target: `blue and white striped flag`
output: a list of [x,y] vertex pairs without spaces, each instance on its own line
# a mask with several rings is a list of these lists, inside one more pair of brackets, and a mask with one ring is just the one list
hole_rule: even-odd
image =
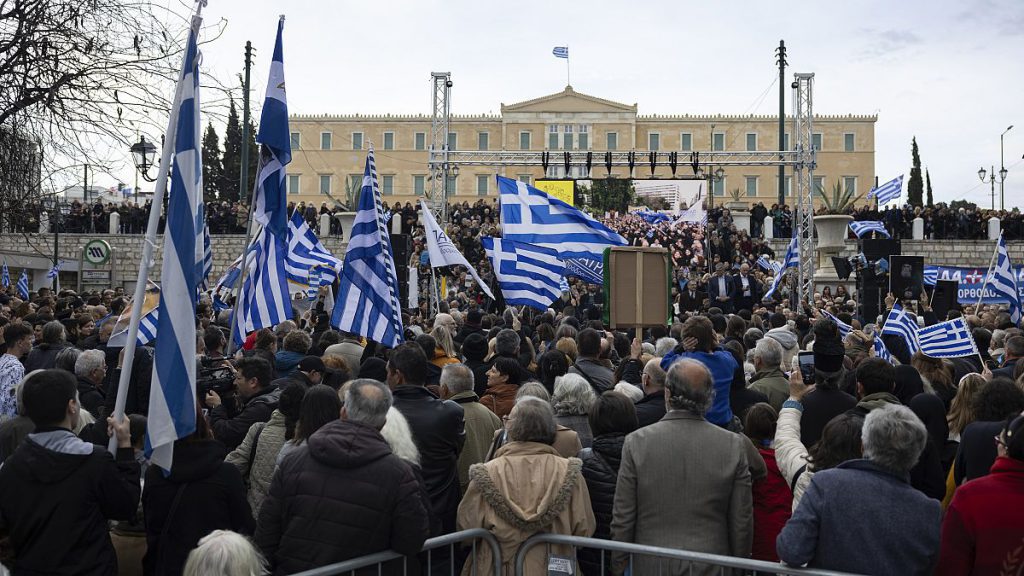
[[288,252],[285,264],[289,280],[296,283],[303,284],[309,284],[308,274],[311,268],[315,267],[321,271],[321,281],[334,282],[343,265],[343,261],[332,254],[321,242],[300,213],[296,210],[289,221]]
[[997,255],[995,266],[988,278],[987,285],[996,295],[997,299],[1008,302],[1010,318],[1015,327],[1021,323],[1021,305],[1019,296],[1018,283],[1013,270],[1007,250],[1003,234],[1001,231],[996,246]]
[[[203,233],[202,245],[203,249],[202,264],[200,280],[200,285],[203,289],[207,288],[207,281],[212,271],[213,266],[212,243],[208,225],[206,223],[204,214],[201,221]],[[205,208],[200,208],[205,212]]]
[[847,324],[822,308],[820,311],[822,315],[838,327],[839,333],[841,338],[845,339],[853,330],[852,326]]
[[891,237],[889,233],[886,229],[883,222],[879,221],[852,221],[849,225],[850,228],[857,237],[861,238],[866,234],[870,232],[875,232],[887,238]]
[[[588,277],[580,277],[589,282],[598,283],[603,282],[603,252],[606,247],[627,245],[626,239],[582,211],[520,181],[497,176],[498,187],[500,193],[502,238],[512,241],[531,244],[555,250],[571,272],[583,268],[596,272]],[[574,266],[570,265],[569,260],[590,261]]]
[[404,341],[396,266],[390,241],[384,222],[381,196],[378,183],[372,145],[368,151],[358,207],[349,242],[339,283],[339,293],[332,315],[331,324],[340,330],[360,335],[393,349]]
[[561,295],[562,289],[561,285],[565,274],[565,267],[557,252],[549,248],[497,238],[483,237],[481,241],[486,253],[492,262],[492,267],[506,303],[516,305],[527,305],[544,311]]
[[771,271],[772,267],[769,260],[766,255],[761,255],[756,260],[755,264],[761,268],[767,271]]
[[893,357],[885,345],[880,336],[875,336],[873,346],[876,357],[883,359],[891,364],[895,364]]
[[939,273],[939,266],[925,266],[924,269],[923,284],[927,286],[935,286],[937,282]]
[[248,332],[266,327],[271,327],[291,318],[292,310],[287,281],[286,259],[288,252],[288,220],[285,190],[286,166],[291,160],[290,138],[283,66],[283,16],[279,22],[264,104],[256,140],[261,144],[258,183],[254,198],[253,218],[263,226],[254,242],[256,255],[255,266],[247,276],[242,291],[242,298],[237,319],[233,319],[235,343],[241,343]]
[[2,273],[0,273],[0,283],[5,289],[9,287],[11,283],[10,278],[8,266],[5,259],[2,268]]
[[898,200],[902,194],[902,185],[904,174],[878,187],[872,189],[867,195],[867,199],[876,198],[879,206],[886,204],[893,200]]
[[799,267],[799,261],[798,238],[793,236],[790,243],[781,266],[777,272],[769,289],[764,296],[765,299],[771,298],[774,293],[777,289],[787,269],[791,267]]
[[[136,341],[138,346],[144,346],[156,338],[158,331],[159,305],[161,292],[159,286],[150,281],[145,294],[141,312]],[[125,347],[127,342],[132,306],[130,299],[124,311],[115,321],[107,346],[111,348]]]
[[569,55],[569,46],[561,46],[559,47],[554,47],[552,52],[555,57],[568,59]]
[[27,272],[23,269],[22,273],[17,284],[17,290],[19,295],[22,300],[28,300],[29,296],[29,282]]
[[914,314],[904,309],[900,303],[896,302],[891,310],[884,323],[881,330],[881,334],[886,335],[896,335],[903,339],[911,356],[920,349],[920,345],[918,341],[918,325],[916,317]]
[[976,345],[963,317],[959,317],[952,320],[925,327],[918,331],[918,337],[921,352],[927,356],[934,358],[948,358],[968,356],[978,354]]
[[309,282],[307,290],[307,296],[308,300],[316,300],[321,284],[321,269],[318,267],[314,267],[309,270],[308,274]]
[[157,324],[157,332],[161,335],[155,348],[145,445],[145,453],[152,463],[167,471],[172,467],[174,442],[193,433],[196,427],[196,304],[203,250],[200,207],[202,200],[201,176],[202,172],[200,135],[199,68],[197,41],[200,20],[197,16],[193,21],[179,83],[181,94],[174,140],[175,144],[165,230]]
[[567,276],[573,276],[591,284],[603,284],[603,262],[587,259],[568,259],[564,261]]
[[52,279],[58,277],[61,267],[62,263],[59,259],[48,272],[47,275],[47,279]]
[[571,288],[569,284],[567,276],[562,276],[560,283],[560,288],[561,292],[565,293],[570,292]]

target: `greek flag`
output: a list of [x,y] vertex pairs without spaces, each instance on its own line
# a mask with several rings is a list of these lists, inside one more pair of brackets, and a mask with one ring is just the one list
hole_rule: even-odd
[[662,222],[667,222],[671,220],[669,216],[663,213],[646,210],[641,210],[634,213],[646,222],[653,225]]
[[918,327],[916,316],[904,309],[900,303],[896,302],[891,310],[884,323],[881,330],[881,334],[896,335],[903,339],[911,355],[918,351],[921,347],[918,341]]
[[569,285],[567,277],[563,276],[560,281],[560,288],[561,292],[566,293],[570,291],[571,289],[570,285]]
[[194,17],[186,48],[186,53],[180,79],[181,96],[175,133],[175,145],[166,221],[161,275],[162,287],[159,299],[156,330],[161,336],[155,347],[145,447],[146,455],[152,463],[167,471],[172,469],[174,441],[194,433],[196,425],[196,300],[203,254],[200,204],[202,203],[199,80],[197,37],[200,20]]
[[[144,346],[156,338],[158,330],[159,307],[161,291],[155,283],[149,282],[144,297],[136,340],[138,346]],[[132,305],[130,300],[121,315],[116,318],[112,332],[107,344],[110,348],[124,347],[127,343]]]
[[565,275],[565,267],[557,252],[548,248],[499,238],[483,237],[481,241],[486,253],[492,262],[492,267],[506,303],[516,305],[526,305],[545,311],[562,293],[562,281]]
[[772,267],[766,255],[762,255],[757,258],[755,264],[767,271],[772,270]]
[[870,232],[875,232],[887,238],[891,238],[882,221],[854,221],[849,224],[850,228],[857,237],[861,238],[866,234]]
[[[554,249],[571,275],[583,269],[589,269],[585,276],[579,276],[588,282],[599,283],[603,281],[603,252],[606,247],[626,245],[626,239],[583,212],[523,182],[497,176],[498,187],[500,191],[502,239]],[[572,265],[569,261],[579,261]]]
[[934,358],[948,358],[968,356],[978,354],[976,345],[963,317],[962,317],[923,328],[917,332],[921,352],[927,356]]
[[939,274],[939,266],[925,266],[924,269],[923,284],[927,286],[936,286]]
[[358,207],[340,279],[339,294],[333,310],[331,324],[340,330],[361,335],[391,348],[403,343],[404,335],[398,291],[398,278],[390,241],[384,222],[381,196],[378,184],[372,145],[368,151]]
[[24,269],[21,275],[17,284],[17,289],[18,293],[22,300],[28,300],[29,296],[29,284],[27,272]]
[[59,259],[47,273],[47,279],[52,279],[58,277],[59,271],[60,271],[62,262]]
[[202,265],[200,279],[200,285],[205,289],[207,280],[212,271],[213,266],[212,243],[208,225],[206,224],[204,215],[201,222],[203,233],[202,245],[203,247]]
[[554,47],[552,52],[555,57],[568,59],[569,55],[569,47],[565,46],[563,47]]
[[1019,296],[1018,285],[1008,254],[1003,233],[1001,232],[997,242],[996,251],[997,255],[994,269],[990,273],[986,284],[995,294],[997,300],[1004,300],[1008,302],[1010,318],[1015,326],[1020,324],[1021,318],[1021,305]]
[[894,359],[882,340],[880,336],[875,336],[873,346],[876,356],[892,364],[895,364]]
[[8,266],[5,260],[2,267],[2,273],[0,273],[0,283],[6,290],[10,285],[10,278]]
[[309,270],[308,274],[309,282],[307,290],[307,296],[308,300],[316,300],[321,283],[321,269],[318,267],[314,267]]
[[315,267],[322,271],[321,281],[325,280],[329,283],[334,281],[343,264],[342,260],[334,256],[321,242],[300,213],[296,210],[289,221],[288,226],[288,251],[285,264],[289,280],[299,284],[312,284],[308,277],[310,269]]
[[840,337],[844,339],[852,332],[853,328],[849,325],[842,321],[832,314],[827,311],[822,309],[821,314],[837,326],[840,334]]
[[876,198],[879,206],[886,204],[893,200],[898,200],[902,194],[902,185],[904,174],[878,187],[872,189],[867,195],[867,199]]
[[283,66],[283,20],[279,21],[266,94],[256,141],[261,144],[258,184],[254,199],[253,218],[263,226],[254,242],[255,264],[243,286],[238,318],[234,320],[234,342],[242,342],[247,333],[261,328],[274,326],[293,316],[287,283],[286,258],[288,251],[288,220],[285,190],[286,166],[291,160],[290,138]]
[[764,296],[764,299],[771,298],[774,293],[777,289],[787,269],[791,267],[799,267],[799,261],[798,238],[794,236],[791,240],[782,264],[776,273],[771,286]]

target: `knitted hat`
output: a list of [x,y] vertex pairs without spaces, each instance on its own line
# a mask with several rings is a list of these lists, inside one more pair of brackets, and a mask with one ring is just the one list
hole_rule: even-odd
[[836,337],[826,336],[815,339],[813,347],[815,369],[825,372],[833,373],[841,370],[843,366],[843,361],[845,353],[845,349],[841,341]]
[[462,346],[462,353],[466,360],[481,360],[486,356],[488,347],[486,338],[481,333],[470,333],[465,339]]

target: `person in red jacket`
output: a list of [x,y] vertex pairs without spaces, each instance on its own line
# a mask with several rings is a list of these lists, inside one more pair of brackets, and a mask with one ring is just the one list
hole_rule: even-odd
[[1024,570],[1024,517],[1021,513],[1024,508],[1024,414],[1011,419],[996,438],[998,456],[988,475],[968,482],[957,489],[942,524],[940,557],[936,574],[940,576],[965,575],[981,576],[986,575],[1021,574]]
[[754,481],[752,486],[753,502],[754,535],[752,549],[752,559],[778,562],[779,558],[776,552],[776,538],[791,516],[792,504],[792,494],[791,489],[781,472],[775,458],[775,450],[772,443],[775,436],[778,413],[770,404],[761,402],[753,405],[746,412],[744,423],[744,433],[755,445],[764,460],[767,470],[767,476]]

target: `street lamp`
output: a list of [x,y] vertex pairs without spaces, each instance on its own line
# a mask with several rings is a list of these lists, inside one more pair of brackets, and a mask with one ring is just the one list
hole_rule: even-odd
[[[990,167],[990,172],[988,180],[991,186],[991,202],[992,210],[994,210],[995,202],[995,190],[994,186],[996,179],[996,174],[994,167]],[[983,183],[986,182],[986,171],[982,166],[977,173],[980,179]]]
[[1000,178],[1000,209],[1005,211],[1004,200],[1004,183],[1007,177],[1008,171],[1005,167],[1004,160],[1004,148],[1003,143],[1005,134],[1015,127],[1012,125],[1005,129],[1000,136],[1000,152],[1001,168],[999,172]]
[[140,136],[140,140],[131,146],[130,151],[133,155],[135,166],[145,180],[151,183],[157,180],[148,176],[148,170],[156,163],[156,148],[154,144],[145,140],[144,136]]

